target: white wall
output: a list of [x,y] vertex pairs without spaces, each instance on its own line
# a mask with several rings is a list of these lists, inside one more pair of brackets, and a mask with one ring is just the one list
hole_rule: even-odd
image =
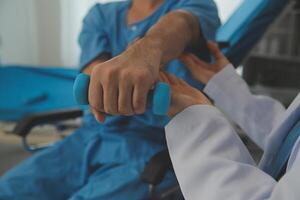
[[35,7],[36,11],[36,23],[37,21],[36,27],[38,35],[36,38],[38,45],[38,63],[39,65],[60,66],[62,62],[61,45],[62,40],[61,39],[61,29],[60,31],[61,23],[61,6],[60,4],[61,0],[34,0]]
[[61,65],[60,36],[60,25],[61,21],[60,12],[60,0],[2,0],[0,2],[0,38],[1,36],[0,56],[2,63],[7,64],[39,65],[49,65],[54,66]]
[[1,39],[0,50],[0,58],[2,62],[9,63],[37,64],[38,64],[38,60],[37,43],[36,39],[37,35],[35,16],[35,6],[32,0],[0,0],[0,35]]
[[219,9],[219,14],[222,21],[223,22],[225,22],[230,16],[234,11],[244,0],[215,0],[216,3]]
[[80,51],[78,43],[78,38],[81,28],[82,24],[82,20],[88,11],[91,6],[95,3],[95,0],[61,0],[61,12],[62,18],[60,30],[61,30],[61,39],[62,65],[67,66],[76,66],[78,63]]

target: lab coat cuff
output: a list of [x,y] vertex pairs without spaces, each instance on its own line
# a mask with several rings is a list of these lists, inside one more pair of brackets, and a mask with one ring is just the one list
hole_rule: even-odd
[[232,64],[228,64],[225,68],[213,76],[207,84],[205,88],[204,87],[204,92],[209,95],[209,94],[214,92],[217,86],[218,89],[219,88],[226,87],[231,84],[231,80],[235,79],[234,78],[234,77],[239,76],[236,72]]
[[169,122],[165,128],[166,129],[166,133],[168,139],[172,140],[172,137],[176,135],[177,133],[182,134],[182,138],[186,133],[187,135],[186,131],[192,127],[198,127],[199,123],[201,123],[201,119],[206,118],[206,119],[210,118],[213,119],[214,117],[222,115],[221,111],[219,111],[216,107],[209,105],[194,105],[187,108],[178,114]]
[[212,78],[208,83],[204,89],[204,91],[208,96],[214,100],[222,99],[222,97],[226,94],[232,93],[233,87],[235,91],[239,91],[248,92],[243,90],[246,89],[245,88],[240,76],[236,73],[235,69],[232,64],[228,64],[225,68],[214,76]]

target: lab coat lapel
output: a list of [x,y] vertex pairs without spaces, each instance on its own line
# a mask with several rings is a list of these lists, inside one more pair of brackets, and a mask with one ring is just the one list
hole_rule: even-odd
[[298,94],[298,95],[291,105],[289,107],[282,117],[279,124],[273,129],[267,140],[266,149],[259,165],[262,170],[266,170],[267,166],[271,163],[274,157],[277,153],[283,141],[290,130],[297,121],[299,121],[300,117],[300,94]]

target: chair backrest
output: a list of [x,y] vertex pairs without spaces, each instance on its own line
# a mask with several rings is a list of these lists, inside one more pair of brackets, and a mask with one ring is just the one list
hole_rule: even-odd
[[260,12],[265,5],[267,1],[265,0],[244,0],[244,1],[241,5],[231,16],[224,24],[225,25],[221,26],[217,32],[216,38],[218,42],[219,41],[233,42],[239,38],[245,30],[244,27],[251,22],[256,15]]
[[240,7],[236,10],[224,25],[221,26],[217,32],[216,37],[217,42],[229,42],[229,48],[225,49],[224,48],[224,52],[234,65],[239,65],[252,48],[259,40],[264,34],[268,27],[281,12],[289,1],[290,0],[244,0]]

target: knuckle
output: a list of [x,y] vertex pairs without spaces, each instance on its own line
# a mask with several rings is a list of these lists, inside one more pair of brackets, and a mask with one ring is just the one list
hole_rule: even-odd
[[142,82],[147,81],[149,77],[147,73],[143,71],[139,71],[141,72],[136,73],[136,77],[135,75],[134,79],[137,83],[138,82]]
[[129,77],[131,72],[128,70],[121,70],[120,75],[120,77],[123,79],[127,79],[125,78]]
[[101,73],[103,70],[102,65],[101,67],[97,66],[95,67],[94,67],[91,74],[93,75]]
[[116,70],[112,69],[110,71],[109,69],[106,73],[105,77],[109,80],[113,79],[113,78],[116,74]]
[[90,102],[90,106],[94,109],[98,111],[102,111],[103,110],[103,106],[101,105],[99,101],[96,101],[91,99],[89,100]]
[[148,73],[144,72],[143,72],[139,74],[138,78],[141,80],[145,80],[149,79],[149,77]]
[[121,76],[120,74],[119,81],[119,82],[121,86],[127,84],[130,78],[128,78],[128,76],[123,74]]

